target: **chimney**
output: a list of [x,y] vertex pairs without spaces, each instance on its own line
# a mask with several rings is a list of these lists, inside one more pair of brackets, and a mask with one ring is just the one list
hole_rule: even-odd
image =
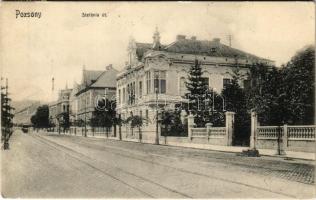
[[106,66],[106,70],[109,70],[113,68],[111,63],[110,65]]
[[177,35],[176,38],[177,42],[178,41],[186,39],[186,36],[185,35]]
[[191,39],[192,40],[196,40],[196,36],[192,36]]
[[219,44],[220,42],[220,38],[215,38],[214,37],[213,42],[215,42]]

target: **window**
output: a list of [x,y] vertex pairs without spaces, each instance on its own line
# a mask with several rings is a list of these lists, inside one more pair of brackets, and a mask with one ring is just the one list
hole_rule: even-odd
[[151,93],[151,73],[152,72],[148,71],[146,73],[146,92],[147,94]]
[[179,89],[180,91],[179,92],[181,96],[183,96],[187,93],[188,93],[185,82],[185,78],[183,77],[181,77],[180,80],[180,85]]
[[127,84],[127,104],[130,104],[130,84]]
[[142,95],[142,81],[139,81],[139,96],[141,99]]
[[162,93],[162,94],[166,93],[166,72],[164,71],[155,71],[154,76],[155,80],[154,78],[154,87],[156,91],[156,87],[158,89],[158,93]]
[[126,99],[126,92],[124,87],[123,90],[123,96],[122,94],[123,98],[123,103],[125,103]]
[[148,125],[149,115],[148,110],[146,110],[146,125]]
[[128,103],[129,105],[133,105],[135,102],[135,82],[133,82],[127,85],[127,94],[128,96],[127,95]]
[[140,109],[139,114],[142,119],[142,110],[141,111]]
[[202,80],[207,86],[209,89],[209,78],[207,77],[203,77],[201,78]]
[[132,97],[131,102],[131,104],[135,104],[136,96],[136,89],[135,82],[132,83],[132,89],[131,87],[132,92],[132,96],[130,97]]
[[119,88],[118,92],[118,96],[119,104],[121,104],[121,90]]
[[243,83],[245,89],[249,89],[250,87],[250,80],[244,80]]
[[225,78],[223,80],[223,87],[225,88],[227,85],[231,84],[231,79]]

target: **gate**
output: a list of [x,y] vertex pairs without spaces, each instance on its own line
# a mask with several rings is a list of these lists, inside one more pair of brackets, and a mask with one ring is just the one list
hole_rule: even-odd
[[251,126],[251,118],[250,114],[246,113],[236,113],[235,115],[234,126],[233,143],[234,146],[249,146],[250,142]]

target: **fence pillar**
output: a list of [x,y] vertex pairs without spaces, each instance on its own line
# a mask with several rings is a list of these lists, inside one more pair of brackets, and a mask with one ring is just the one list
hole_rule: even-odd
[[182,110],[180,114],[180,117],[182,124],[186,124],[187,112],[184,110]]
[[288,125],[286,124],[284,124],[283,131],[284,131],[283,140],[282,138],[283,146],[283,150],[286,150],[288,146]]
[[122,126],[123,125],[119,124],[119,140],[122,140]]
[[209,141],[210,133],[210,128],[211,128],[213,124],[211,123],[206,123],[206,126],[207,138]]
[[233,112],[227,112],[225,113],[226,119],[226,140],[225,144],[228,146],[232,146],[232,141],[234,130],[234,117],[235,113]]
[[188,117],[188,139],[191,140],[192,140],[192,129],[194,126],[194,116],[190,113]]
[[257,113],[255,111],[251,111],[251,129],[250,144],[250,149],[256,149],[257,131],[257,124],[258,126]]

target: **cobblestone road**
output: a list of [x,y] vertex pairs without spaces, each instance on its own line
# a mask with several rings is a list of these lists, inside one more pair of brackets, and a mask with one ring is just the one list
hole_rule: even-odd
[[10,151],[3,151],[2,161],[2,193],[3,197],[20,198],[310,198],[315,196],[314,173],[314,166],[312,162],[299,160],[283,160],[279,158],[269,157],[252,158],[239,156],[235,154],[204,150],[157,145],[144,144],[85,137],[58,135],[50,135],[42,133],[34,134],[24,134],[17,132],[12,137]]
[[[314,184],[315,178],[315,168],[314,161],[311,161],[295,159],[286,160],[281,158],[277,158],[266,156],[262,156],[258,158],[254,157],[248,157],[240,156],[235,153],[230,153],[196,149],[176,147],[160,145],[140,144],[132,142],[104,140],[100,139],[89,138],[85,140],[81,137],[77,137],[61,135],[61,137],[65,137],[65,139],[70,139],[80,143],[91,147],[94,146],[95,148],[107,145],[129,149],[136,151],[149,153],[155,155],[161,155],[176,159],[180,161],[184,159],[190,159],[198,162],[211,163],[220,163],[234,166],[234,169],[269,176],[277,177],[288,180],[295,181],[307,184]],[[50,135],[53,137],[57,135]]]

